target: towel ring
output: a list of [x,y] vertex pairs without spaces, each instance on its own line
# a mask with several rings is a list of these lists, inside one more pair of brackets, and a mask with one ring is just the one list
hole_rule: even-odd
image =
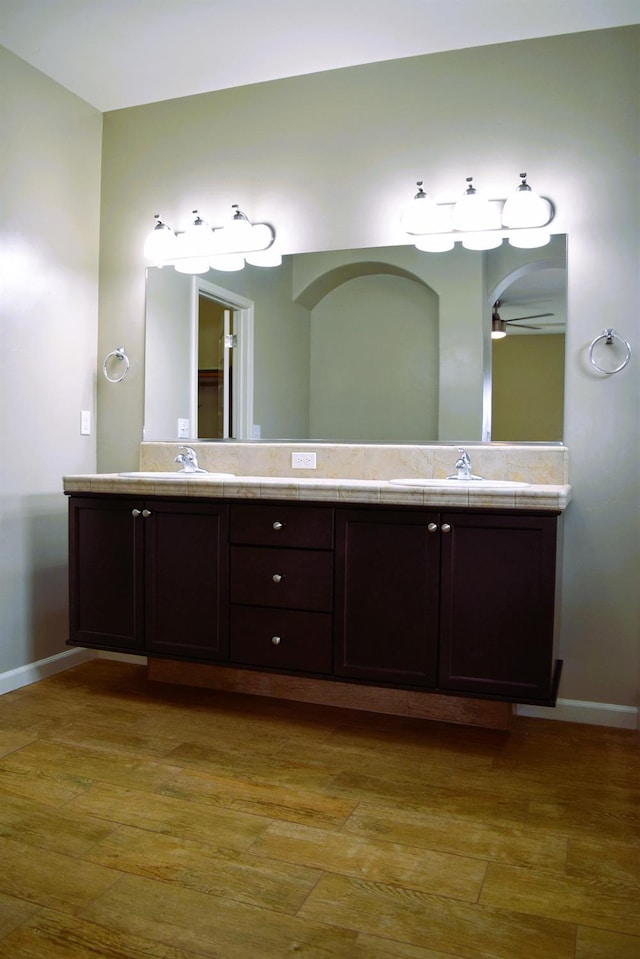
[[[609,375],[619,372],[626,367],[629,362],[631,355],[631,347],[628,341],[612,328],[606,328],[601,334],[594,338],[589,347],[589,358],[592,365],[598,372]],[[600,366],[594,358],[593,353],[595,345],[603,339],[606,345],[612,345],[613,341],[617,340],[623,345],[625,352],[625,356],[622,362],[616,367],[612,369],[606,369]]]
[[[112,383],[117,383],[122,381],[126,376],[129,370],[130,363],[124,347],[120,347],[109,353],[105,358],[103,364],[103,372],[106,379]],[[124,361],[125,365],[124,370],[119,377],[113,377],[109,375],[107,367],[110,357],[115,357],[120,361]]]

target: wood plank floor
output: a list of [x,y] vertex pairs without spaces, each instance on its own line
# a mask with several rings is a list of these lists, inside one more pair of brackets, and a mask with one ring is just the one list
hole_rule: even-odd
[[638,733],[518,717],[507,733],[150,683],[142,666],[97,660],[0,698],[0,958],[5,959],[275,959],[292,956],[317,959],[640,959],[640,754]]

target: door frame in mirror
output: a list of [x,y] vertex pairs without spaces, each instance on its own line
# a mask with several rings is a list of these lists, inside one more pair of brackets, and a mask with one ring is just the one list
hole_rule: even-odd
[[200,295],[211,298],[234,313],[234,331],[238,339],[234,349],[232,393],[233,397],[233,415],[231,427],[231,438],[241,440],[252,439],[253,426],[254,330],[254,302],[248,299],[214,284],[200,276],[193,276],[194,292],[190,320],[190,337],[194,354],[190,392],[191,419],[193,439],[198,439],[198,307]]

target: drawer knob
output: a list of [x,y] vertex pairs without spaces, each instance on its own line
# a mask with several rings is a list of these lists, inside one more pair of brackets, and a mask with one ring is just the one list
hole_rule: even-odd
[[131,514],[134,518],[136,518],[141,515],[141,510],[137,509],[133,508],[135,509],[132,509]]
[[271,638],[271,641],[274,646],[280,645],[281,641],[281,637],[276,635]]
[[280,574],[276,573],[272,577],[273,582],[277,584],[281,582],[283,578],[284,577]]
[[283,522],[275,521],[273,524],[273,529],[277,531],[281,530],[284,526]]
[[432,522],[428,524],[427,528],[428,532],[433,533],[437,531],[438,530],[438,526],[436,523]]
[[445,533],[449,533],[451,530],[451,525],[447,523],[443,523],[441,527],[442,532]]
[[143,518],[146,518],[150,516],[151,514],[151,512],[147,509],[143,509],[142,514]]

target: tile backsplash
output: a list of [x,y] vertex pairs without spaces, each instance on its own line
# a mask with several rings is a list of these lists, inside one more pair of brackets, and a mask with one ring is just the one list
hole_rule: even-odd
[[[444,478],[454,472],[454,465],[458,455],[458,445],[376,445],[287,442],[204,442],[192,441],[187,444],[197,451],[199,465],[210,471],[230,472],[240,476],[289,477],[295,478],[388,480],[394,478]],[[506,444],[465,444],[472,461],[473,472],[488,479],[506,479],[546,485],[568,485],[568,449],[560,445],[522,445]],[[174,460],[181,442],[168,442],[143,442],[140,446],[140,470],[177,470]],[[291,465],[291,452],[316,452],[316,469],[294,469]]]

